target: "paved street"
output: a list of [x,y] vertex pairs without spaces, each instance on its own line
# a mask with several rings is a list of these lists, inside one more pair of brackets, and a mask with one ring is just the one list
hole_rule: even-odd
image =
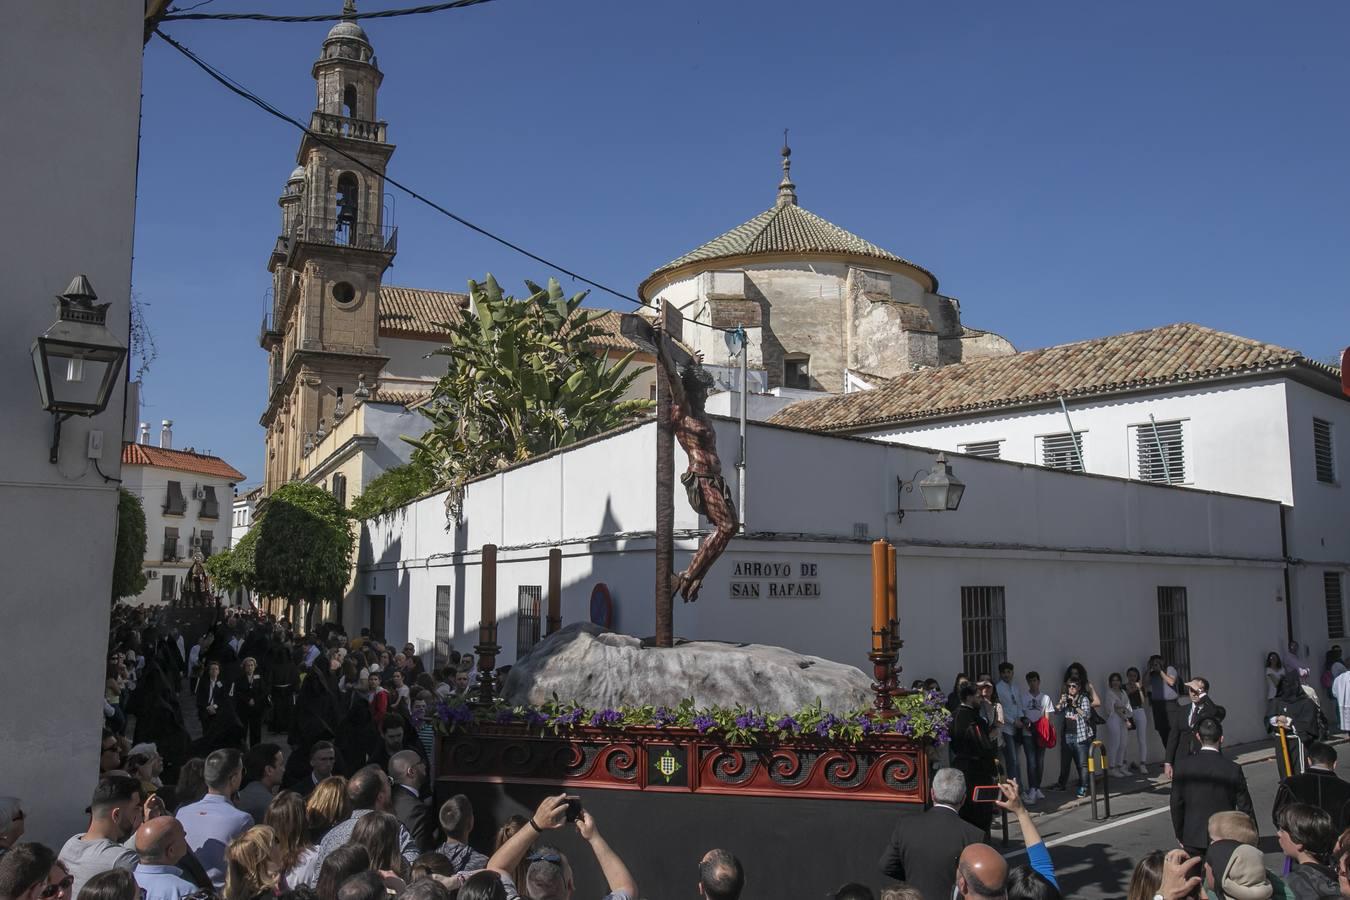
[[[1112,798],[1111,818],[1093,822],[1088,801],[1058,802],[1065,794],[1050,793],[1049,802],[1040,804],[1041,811],[1032,811],[1035,821],[1049,847],[1064,894],[1078,898],[1118,898],[1125,895],[1135,862],[1153,849],[1166,849],[1176,846],[1168,809],[1169,785],[1158,776],[1150,780],[1134,777],[1112,787],[1124,792]],[[1277,782],[1271,742],[1265,741],[1228,750],[1243,765],[1254,805],[1268,867],[1278,872],[1283,864],[1270,814]],[[1007,854],[1013,866],[1022,860],[1020,837],[1014,819],[1011,823]],[[1342,742],[1335,742],[1344,760],[1347,751]],[[995,844],[999,833],[996,819]]]

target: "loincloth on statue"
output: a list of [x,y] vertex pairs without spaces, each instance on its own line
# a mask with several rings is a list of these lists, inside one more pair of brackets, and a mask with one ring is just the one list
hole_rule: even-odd
[[690,505],[696,513],[704,516],[708,515],[706,504],[701,488],[700,481],[705,482],[721,495],[728,507],[734,510],[735,506],[730,490],[723,476],[719,473],[707,473],[690,470],[681,475],[680,480],[686,489]]

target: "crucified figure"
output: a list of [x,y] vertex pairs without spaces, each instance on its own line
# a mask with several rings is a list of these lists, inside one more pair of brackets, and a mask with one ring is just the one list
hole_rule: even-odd
[[738,529],[737,514],[730,490],[722,474],[722,465],[717,453],[715,429],[705,413],[705,401],[714,381],[701,365],[701,354],[681,367],[677,367],[670,353],[668,336],[658,333],[656,342],[659,361],[665,371],[672,396],[670,423],[676,439],[687,454],[689,466],[680,479],[686,490],[691,507],[698,513],[706,516],[715,527],[715,531],[705,539],[686,570],[673,577],[671,595],[679,592],[686,603],[697,600],[704,576],[723,552]]

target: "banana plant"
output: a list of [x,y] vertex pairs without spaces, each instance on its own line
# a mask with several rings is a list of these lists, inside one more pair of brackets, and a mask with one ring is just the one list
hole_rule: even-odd
[[527,280],[528,297],[507,296],[490,273],[483,283],[469,281],[469,305],[460,322],[444,323],[448,342],[433,354],[447,359],[447,369],[420,410],[430,425],[420,438],[405,437],[415,448],[415,459],[433,472],[438,486],[448,488],[447,509],[454,521],[461,519],[464,484],[470,479],[607,431],[647,414],[653,406],[648,399],[623,399],[635,380],[649,368],[632,368],[633,352],[611,364],[597,348],[606,332],[596,319],[606,312],[581,308],[586,291],[567,297],[554,278],[544,288]]

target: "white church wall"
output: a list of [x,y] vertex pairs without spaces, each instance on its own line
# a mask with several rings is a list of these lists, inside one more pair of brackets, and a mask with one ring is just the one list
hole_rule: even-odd
[[[1002,586],[1007,604],[1007,654],[1023,671],[1037,667],[1051,684],[1071,660],[1083,660],[1096,680],[1145,659],[1158,645],[1157,588],[1185,586],[1190,610],[1192,671],[1209,677],[1229,711],[1233,741],[1259,737],[1260,673],[1252,662],[1283,629],[1278,504],[1258,500],[1055,472],[1031,466],[959,457],[953,467],[968,488],[959,511],[939,514],[915,511],[895,520],[895,481],[934,464],[930,451],[751,426],[747,538],[737,538],[710,573],[696,604],[675,603],[676,633],[681,637],[774,643],[860,666],[865,665],[869,610],[870,540],[885,535],[899,545],[905,677],[936,676],[945,686],[962,663],[960,604],[962,586]],[[614,597],[617,629],[644,637],[653,631],[652,560],[654,426],[647,425],[469,485],[463,528],[446,531],[441,496],[418,502],[401,518],[367,524],[358,582],[364,592],[391,592],[388,638],[434,645],[436,586],[446,586],[452,599],[450,642],[463,650],[475,643],[480,614],[479,547],[488,540],[499,544],[497,602],[503,663],[515,658],[518,588],[547,584],[547,549],[556,542],[564,552],[563,622],[588,620],[590,591],[602,581]],[[696,547],[694,515],[677,493],[676,566],[683,569]],[[734,444],[736,423],[717,421],[719,446]],[[766,563],[787,566],[787,577],[765,577]],[[905,507],[922,507],[918,494],[905,494]]]
[[[1151,413],[1158,422],[1183,420],[1188,486],[1288,502],[1292,501],[1284,379],[1268,378],[1259,380],[1226,382],[1105,398],[1072,399],[1067,403],[1074,430],[1083,433],[1083,459],[1087,472],[1128,478],[1137,474],[1133,426],[1148,424]],[[879,428],[867,434],[879,440],[910,443],[959,452],[969,443],[1001,440],[1001,459],[1032,463],[1040,462],[1039,437],[1068,432],[1069,427],[1058,405],[968,415],[950,419]]]
[[381,336],[379,344],[380,352],[388,356],[389,361],[379,375],[381,386],[389,390],[399,390],[424,382],[434,382],[447,372],[447,357],[430,354],[442,345],[433,341],[386,337]]

